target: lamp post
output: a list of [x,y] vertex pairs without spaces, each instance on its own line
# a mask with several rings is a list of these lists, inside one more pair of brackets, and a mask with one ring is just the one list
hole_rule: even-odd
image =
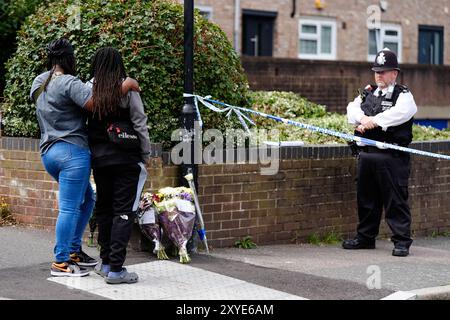
[[[184,0],[184,92],[190,94],[194,93],[194,29],[194,0]],[[193,173],[196,190],[198,190],[198,167],[195,163],[194,158],[195,151],[194,148],[195,130],[194,126],[195,122],[195,115],[194,102],[192,97],[184,98],[184,103],[181,116],[182,128],[184,133],[183,140],[190,144],[190,162],[183,161],[181,168],[180,184],[189,187],[184,176],[189,173]],[[186,156],[182,158],[186,160]]]

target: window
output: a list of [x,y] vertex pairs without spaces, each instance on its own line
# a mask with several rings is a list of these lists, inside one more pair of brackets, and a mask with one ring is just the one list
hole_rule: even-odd
[[418,59],[420,64],[427,64],[442,65],[443,63],[444,45],[444,27],[438,26],[429,26],[419,25],[419,57]]
[[329,60],[336,60],[336,23],[334,20],[308,17],[301,17],[299,23],[299,58],[306,59]]
[[211,21],[213,17],[213,11],[212,7],[207,6],[195,5],[195,8],[199,10],[201,15],[206,19]]
[[388,48],[392,51],[396,53],[399,63],[402,59],[402,41],[401,26],[397,25],[382,25],[380,29],[375,29],[369,30],[369,36],[368,61],[374,61],[378,52],[385,48]]

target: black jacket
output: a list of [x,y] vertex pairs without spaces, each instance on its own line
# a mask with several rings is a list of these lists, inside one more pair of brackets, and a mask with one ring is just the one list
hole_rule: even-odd
[[[139,93],[130,91],[127,96],[123,98],[120,111],[117,115],[104,117],[100,120],[97,115],[88,117],[88,127],[89,145],[91,150],[92,164],[93,168],[111,165],[145,162],[150,157],[150,143],[147,125],[147,120]],[[133,124],[133,127],[137,133],[140,141],[140,148],[130,150],[126,150],[109,141],[106,129],[112,121],[117,119],[128,120]]]

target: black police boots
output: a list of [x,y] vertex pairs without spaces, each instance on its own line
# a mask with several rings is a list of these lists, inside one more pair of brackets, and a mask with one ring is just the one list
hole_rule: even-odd
[[395,256],[401,257],[405,257],[409,255],[409,249],[405,247],[395,247],[392,252],[392,255]]
[[363,241],[357,238],[353,239],[350,239],[346,240],[342,243],[342,247],[345,249],[355,250],[356,249],[375,249],[375,242],[369,242]]

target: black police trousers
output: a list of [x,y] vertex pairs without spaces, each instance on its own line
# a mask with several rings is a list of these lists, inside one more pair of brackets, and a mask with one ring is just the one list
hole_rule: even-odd
[[93,173],[97,191],[96,212],[96,217],[98,225],[98,243],[100,246],[100,256],[103,264],[109,264],[112,272],[117,272],[121,271],[126,257],[126,251],[133,227],[140,198],[141,193],[147,176],[147,172],[143,163],[134,163],[130,164],[110,165],[103,167],[93,169]]
[[411,215],[408,203],[408,181],[410,173],[410,155],[406,153],[389,150],[373,151],[377,149],[371,148],[370,151],[364,151],[360,153],[358,164],[357,201],[358,209],[359,223],[357,229],[357,237],[362,241],[370,243],[374,243],[379,231],[383,208],[385,211],[385,219],[393,234],[391,239],[396,247],[400,247],[409,248],[412,243],[411,234]]

